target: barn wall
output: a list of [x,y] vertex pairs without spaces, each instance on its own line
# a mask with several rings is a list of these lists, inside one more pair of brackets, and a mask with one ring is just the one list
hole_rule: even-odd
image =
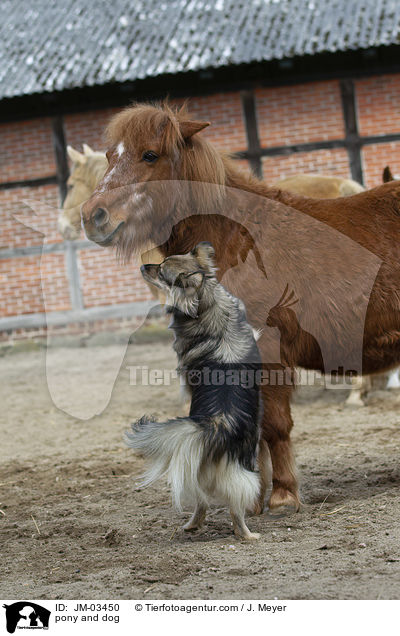
[[339,81],[316,82],[307,84],[259,89],[255,91],[261,145],[266,147],[344,138],[345,132],[344,123],[341,105],[341,97]]
[[[55,177],[57,170],[54,148],[54,128],[51,118],[0,124],[0,340],[11,340],[45,334],[45,326],[26,328],[16,326],[1,330],[1,319],[55,312],[68,312],[115,306],[137,306],[133,313],[139,313],[151,296],[139,273],[137,263],[126,266],[118,265],[112,252],[87,245],[81,236],[81,243],[72,248],[63,242],[56,229],[59,195]],[[240,91],[195,97],[190,100],[190,110],[196,118],[213,122],[203,134],[220,149],[235,153],[258,152],[259,171],[269,183],[300,172],[310,172],[350,177],[349,146],[343,142],[341,148],[328,146],[346,138],[342,86],[340,80],[334,80],[270,88],[256,88],[251,96],[257,130],[249,135],[249,121],[245,121],[243,96]],[[384,135],[400,133],[400,75],[390,74],[353,81],[358,134],[362,137],[375,137],[370,143],[361,145],[360,157],[365,183],[369,188],[380,184],[383,167],[389,163],[395,173],[400,171],[400,141],[385,141]],[[119,109],[107,109],[63,116],[65,142],[79,149],[84,141],[96,149],[105,150],[104,129],[108,120]],[[90,329],[108,328],[128,318],[122,315],[117,318],[92,319]],[[58,324],[58,332],[67,333],[89,328],[87,324],[68,318],[65,325]],[[14,219],[14,214],[22,214],[28,219],[32,207],[37,213],[33,229]],[[40,178],[43,182],[15,187],[4,189],[4,184]],[[26,253],[26,249],[39,249],[44,243],[50,252],[41,258],[39,253]],[[244,169],[250,166],[246,158],[239,158],[238,162]]]

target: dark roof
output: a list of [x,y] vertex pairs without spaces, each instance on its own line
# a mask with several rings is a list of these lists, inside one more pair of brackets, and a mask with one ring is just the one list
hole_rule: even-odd
[[302,56],[326,52],[345,51],[400,43],[400,0],[1,0],[0,51],[0,98],[11,97],[155,77],[159,75]]

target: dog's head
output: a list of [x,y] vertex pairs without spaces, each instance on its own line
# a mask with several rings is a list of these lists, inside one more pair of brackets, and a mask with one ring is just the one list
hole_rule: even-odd
[[141,272],[145,280],[163,290],[167,295],[169,305],[194,318],[198,315],[199,304],[208,289],[216,283],[214,260],[215,253],[211,243],[201,242],[192,251],[186,254],[168,257],[159,265],[153,264],[141,265]]

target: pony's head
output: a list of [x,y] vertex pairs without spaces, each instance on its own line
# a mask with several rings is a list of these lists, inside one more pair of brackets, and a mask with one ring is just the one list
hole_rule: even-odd
[[82,203],[89,199],[98,183],[104,175],[107,168],[107,160],[105,154],[101,152],[93,151],[87,144],[83,144],[83,154],[69,145],[67,148],[68,155],[72,163],[71,172],[67,182],[67,195],[64,201],[62,209],[58,219],[58,227],[59,231],[64,238],[70,240],[75,240],[79,237],[81,230],[81,224],[80,207]]
[[[190,118],[185,107],[177,110],[164,103],[160,105],[138,104],[124,110],[112,119],[107,130],[109,148],[107,153],[108,169],[91,197],[82,208],[82,220],[88,238],[101,245],[114,245],[126,256],[143,247],[150,241],[157,241],[156,231],[178,206],[191,206],[188,197],[195,191],[200,193],[196,201],[196,211],[215,211],[216,197],[221,196],[221,189],[225,181],[225,165],[221,155],[198,133],[210,124]],[[217,184],[213,186],[201,187],[201,184]]]

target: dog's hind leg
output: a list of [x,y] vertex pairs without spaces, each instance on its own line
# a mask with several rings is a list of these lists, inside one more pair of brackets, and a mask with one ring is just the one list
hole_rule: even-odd
[[253,510],[259,493],[260,485],[259,476],[254,472],[248,470],[236,462],[227,461],[225,464],[221,462],[220,467],[218,485],[219,492],[229,507],[235,535],[239,538],[247,540],[253,540],[257,539],[261,536],[255,533],[251,533],[245,522],[245,512]]
[[262,514],[264,507],[264,503],[266,492],[271,480],[269,465],[270,454],[267,442],[261,438],[259,446],[259,451],[257,460],[258,464],[260,484],[259,496],[253,510],[253,514],[258,515]]
[[201,503],[197,503],[196,508],[191,518],[182,528],[186,531],[194,531],[201,528],[204,522],[207,510],[207,506]]
[[235,536],[241,539],[248,540],[256,540],[260,538],[260,533],[252,533],[246,525],[244,515],[244,511],[230,508],[230,510]]

